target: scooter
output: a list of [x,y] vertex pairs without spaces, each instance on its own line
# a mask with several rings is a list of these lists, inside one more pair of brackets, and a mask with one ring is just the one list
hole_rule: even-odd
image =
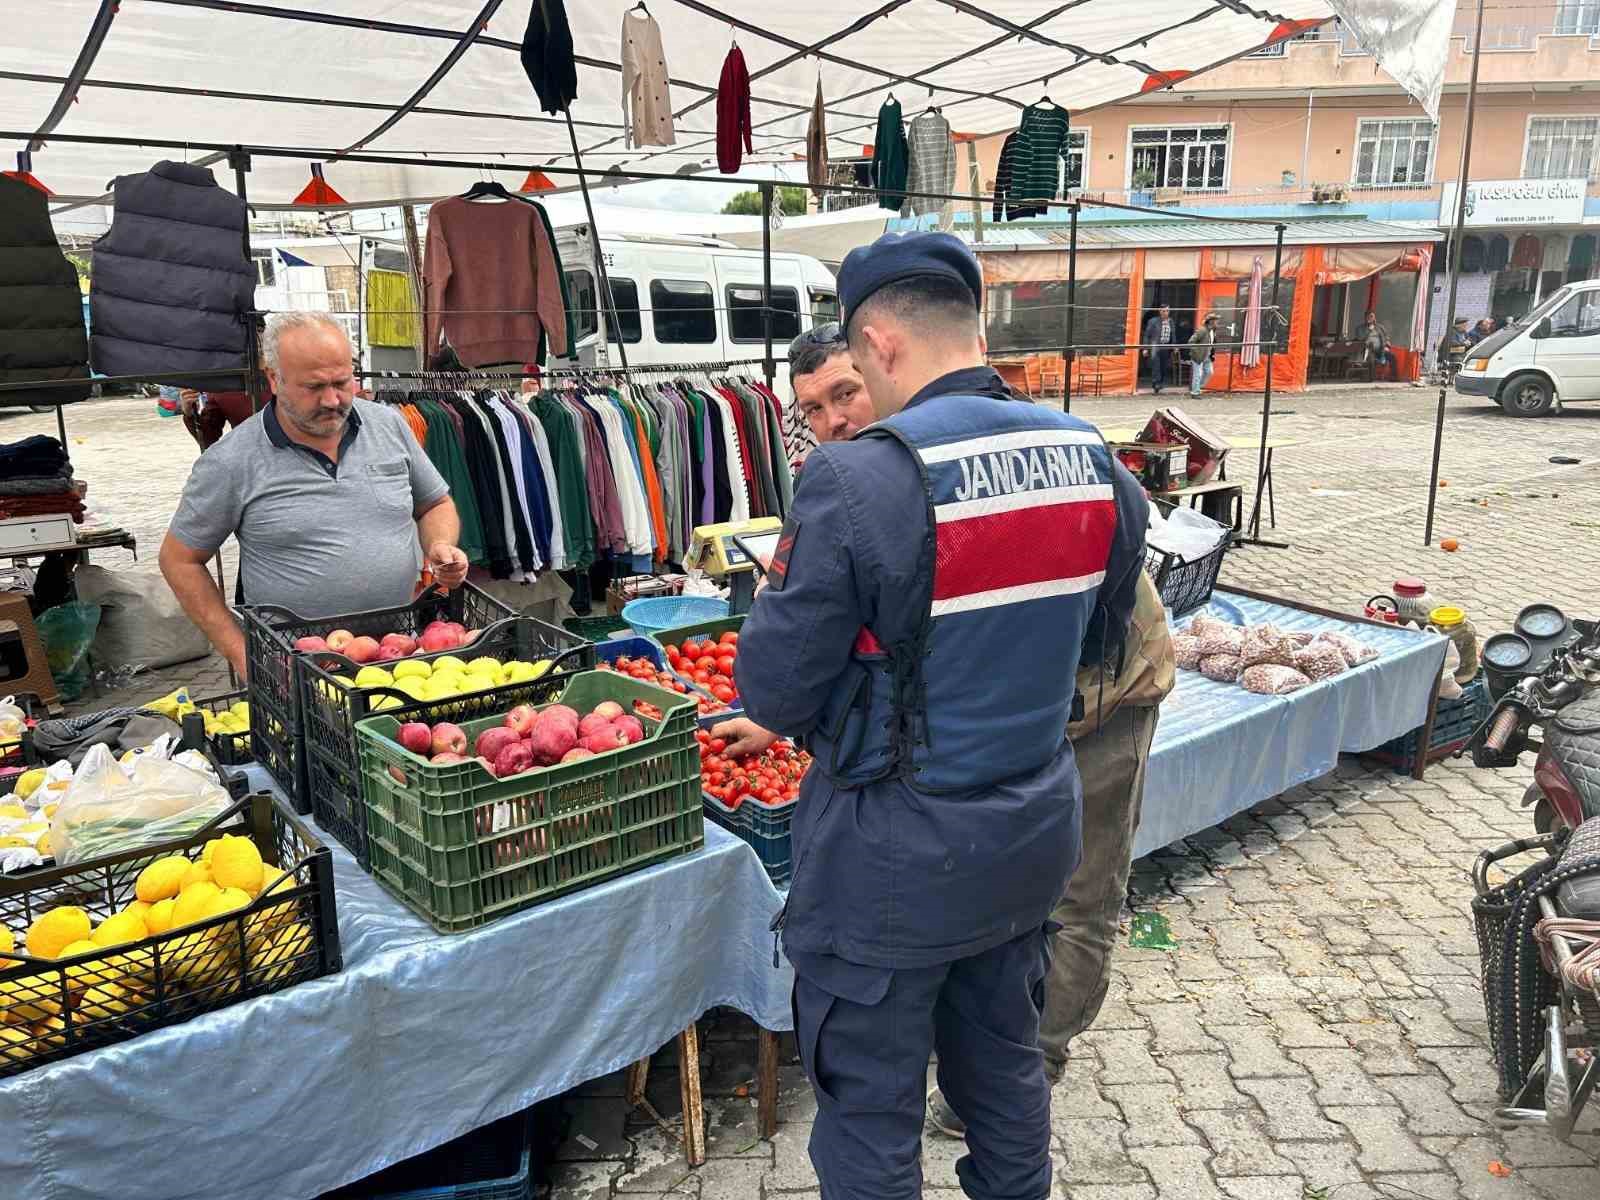
[[[1537,750],[1534,780],[1525,793],[1522,806],[1534,808],[1534,825],[1540,834],[1576,828],[1600,813],[1600,624],[1568,621],[1554,606],[1534,604],[1519,614],[1517,631],[1489,638],[1483,649],[1486,680],[1496,705],[1468,745],[1476,766],[1506,767],[1515,765],[1525,750]],[[1536,741],[1528,735],[1533,726],[1543,727],[1543,741]]]

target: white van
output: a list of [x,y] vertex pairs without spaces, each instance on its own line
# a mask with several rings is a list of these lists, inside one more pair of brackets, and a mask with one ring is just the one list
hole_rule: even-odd
[[[762,254],[715,239],[641,235],[602,235],[601,247],[619,321],[621,338],[629,366],[753,360],[763,358]],[[786,393],[788,344],[803,331],[839,318],[836,278],[819,260],[795,253],[772,253],[772,336],[780,396]],[[558,230],[557,241],[566,275],[570,302],[579,314],[574,358],[584,366],[596,366],[599,356],[598,289],[588,226]],[[619,330],[609,328],[609,314],[605,314],[609,344],[606,364],[619,365],[617,346]]]
[[1458,394],[1494,398],[1509,415],[1524,417],[1543,416],[1559,403],[1600,401],[1600,279],[1567,284],[1542,302],[1529,316],[1470,347],[1454,384]]

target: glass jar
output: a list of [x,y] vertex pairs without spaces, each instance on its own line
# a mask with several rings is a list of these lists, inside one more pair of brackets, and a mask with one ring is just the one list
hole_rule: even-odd
[[1464,685],[1471,682],[1477,675],[1480,663],[1477,634],[1474,627],[1463,610],[1453,606],[1440,606],[1431,611],[1428,623],[1456,645],[1460,659],[1460,665],[1455,673],[1456,681]]
[[1394,581],[1392,593],[1395,599],[1402,623],[1415,623],[1419,628],[1428,624],[1433,610],[1437,605],[1422,579],[1413,577],[1403,577]]

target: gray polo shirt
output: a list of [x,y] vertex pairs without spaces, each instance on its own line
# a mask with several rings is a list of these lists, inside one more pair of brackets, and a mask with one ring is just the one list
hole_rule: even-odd
[[422,560],[414,518],[450,491],[400,414],[380,404],[356,400],[337,462],[286,437],[272,403],[202,454],[196,461],[169,532],[186,546],[210,554],[235,534],[241,547],[241,577],[245,603],[278,605],[307,618],[403,605],[412,600]]

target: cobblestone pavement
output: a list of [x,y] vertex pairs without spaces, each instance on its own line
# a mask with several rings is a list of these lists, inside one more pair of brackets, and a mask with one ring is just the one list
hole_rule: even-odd
[[[1592,1113],[1570,1147],[1538,1132],[1498,1133],[1486,1121],[1496,1101],[1469,911],[1468,866],[1479,849],[1531,831],[1519,801],[1531,768],[1483,772],[1457,761],[1434,766],[1423,783],[1348,759],[1336,772],[1135,864],[1136,904],[1165,913],[1180,944],[1175,953],[1118,949],[1110,1000],[1053,1095],[1057,1195],[1078,1200],[1396,1200],[1591,1200],[1600,1195],[1600,1117]],[[1302,443],[1277,451],[1277,532],[1291,549],[1243,548],[1229,557],[1223,580],[1349,610],[1403,572],[1425,575],[1434,594],[1463,604],[1486,633],[1503,627],[1522,604],[1537,598],[1592,613],[1600,551],[1600,405],[1543,421],[1515,421],[1482,404],[1450,398],[1437,532],[1461,541],[1456,555],[1422,547],[1435,392],[1393,387],[1283,395],[1274,402],[1273,435]],[[702,1022],[710,1164],[688,1172],[671,1135],[624,1107],[619,1076],[583,1088],[553,1194],[559,1200],[630,1196],[819,1200],[805,1145],[815,1105],[790,1052],[785,1060],[780,1133],[769,1143],[755,1135],[753,1036],[747,1019],[719,1011]],[[193,451],[177,423],[158,423],[148,402],[111,401],[71,411],[72,457],[93,486],[90,507],[134,528],[151,557]],[[1259,430],[1259,396],[1197,401],[1189,410],[1229,435]],[[927,1191],[954,1195],[959,1144],[929,1133],[923,1152]],[[1140,424],[1155,402],[1144,396],[1084,402],[1076,409],[1101,424]],[[669,1118],[678,1108],[672,1055],[663,1052],[651,1078],[651,1099]],[[51,428],[49,417],[0,416],[0,439]],[[214,666],[169,673],[184,681],[219,675]],[[1233,475],[1253,481],[1254,455],[1242,454]],[[1580,458],[1578,467],[1550,464],[1552,454]]]

